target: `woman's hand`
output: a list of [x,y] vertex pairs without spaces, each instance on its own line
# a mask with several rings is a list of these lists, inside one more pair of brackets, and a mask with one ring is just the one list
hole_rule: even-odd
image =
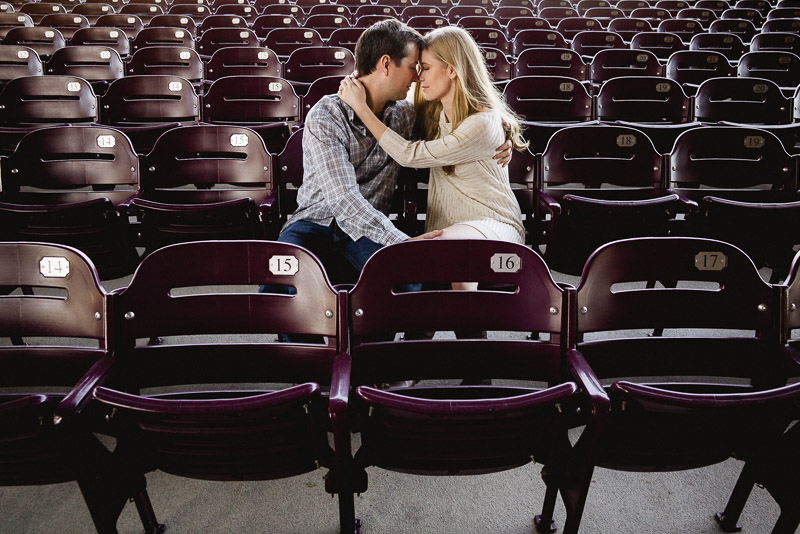
[[495,155],[494,154],[493,159],[497,160],[497,163],[503,167],[506,167],[510,162],[512,158],[513,150],[513,145],[510,140],[506,140],[503,145],[497,147]]
[[366,106],[366,92],[363,84],[352,75],[347,75],[340,83],[339,91],[337,93],[341,100],[350,106],[354,111],[358,112]]

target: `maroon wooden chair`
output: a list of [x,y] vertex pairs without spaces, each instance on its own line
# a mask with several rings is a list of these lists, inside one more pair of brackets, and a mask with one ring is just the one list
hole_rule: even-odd
[[[573,452],[566,440],[566,429],[576,424],[589,424],[574,448],[591,452],[597,424],[604,413],[606,400],[598,383],[584,381],[584,363],[563,353],[559,344],[565,309],[564,293],[554,282],[542,259],[528,247],[506,242],[460,240],[407,242],[380,249],[367,263],[349,298],[351,372],[349,384],[334,385],[337,395],[330,395],[337,454],[349,452],[351,429],[358,429],[362,442],[354,457],[339,460],[352,466],[340,480],[342,508],[352,509],[353,493],[367,489],[367,467],[424,475],[459,475],[491,473],[528,464],[532,456],[547,466],[550,482],[563,481],[562,496],[568,512],[564,532],[576,532],[573,525],[583,506],[584,497],[576,488],[591,479],[590,462],[571,463]],[[551,333],[548,341],[499,339],[489,334],[487,339],[430,339],[393,341],[395,331],[454,330],[454,329]],[[542,381],[550,387],[471,385],[439,385],[443,379],[475,379],[481,377]],[[447,284],[454,280],[473,280],[492,284],[492,289],[471,291],[426,290],[426,284]],[[376,388],[374,384],[410,379],[421,380],[416,386]],[[396,292],[397,285],[423,283],[423,291]],[[436,257],[438,261],[426,266],[422,258]],[[579,406],[582,414],[595,414],[584,418],[575,411]],[[549,516],[543,526],[553,527]],[[531,424],[539,430],[531,434]]]
[[[92,432],[98,430],[83,417],[84,395],[100,382],[93,379],[111,364],[108,330],[109,320],[105,293],[90,260],[77,250],[59,244],[30,243],[0,243],[0,335],[10,341],[0,348],[2,367],[0,383],[10,390],[0,394],[0,486],[41,485],[76,481],[89,508],[95,528],[102,533],[114,533],[117,516],[129,499],[135,501],[146,533],[164,532],[153,516],[143,476],[114,465],[111,453]],[[70,393],[56,393],[59,386]]]

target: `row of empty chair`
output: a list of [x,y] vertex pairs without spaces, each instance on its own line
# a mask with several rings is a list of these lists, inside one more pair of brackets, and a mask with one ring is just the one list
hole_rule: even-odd
[[[725,510],[716,515],[724,531],[734,531],[753,484],[763,484],[782,508],[772,533],[792,534],[800,524],[797,445],[800,414],[800,360],[792,331],[799,328],[800,260],[795,261],[785,285],[767,285],[744,252],[724,242],[690,238],[617,240],[593,254],[576,287],[556,284],[542,259],[526,246],[492,241],[424,241],[397,244],[380,250],[369,261],[352,290],[332,288],[319,261],[301,247],[266,241],[202,242],[169,246],[147,257],[126,288],[106,294],[88,258],[72,248],[36,243],[0,243],[0,334],[10,340],[2,346],[2,385],[14,391],[0,394],[0,485],[77,481],[99,533],[112,533],[127,499],[134,500],[146,532],[163,532],[147,493],[145,474],[157,469],[177,476],[216,480],[270,480],[328,468],[325,490],[338,495],[341,533],[359,533],[353,494],[366,491],[372,467],[428,476],[493,473],[535,462],[542,464],[546,496],[536,523],[538,532],[554,531],[553,511],[560,492],[566,511],[564,533],[577,533],[595,468],[649,472],[695,469],[737,457],[745,466]],[[487,339],[397,339],[396,332],[466,329],[489,330]],[[325,335],[326,343],[273,342],[276,333]],[[480,280],[485,285],[473,292],[436,289],[453,280]],[[294,298],[257,291],[260,284],[293,285]],[[397,294],[393,288],[410,280],[424,283],[421,291]],[[374,386],[406,378],[422,382],[407,388]],[[459,379],[493,378],[495,385],[455,385]],[[95,434],[115,437],[116,449],[108,451]],[[52,385],[73,387],[68,393],[50,393]],[[582,427],[573,446],[566,432]],[[354,455],[351,434],[361,435]]]
[[[5,184],[0,209],[0,235],[4,241],[30,240],[59,242],[80,248],[91,256],[104,278],[116,278],[132,271],[142,255],[172,243],[208,239],[275,238],[287,216],[296,209],[297,189],[303,180],[302,129],[292,136],[280,156],[269,153],[256,131],[236,126],[197,125],[173,128],[161,135],[150,153],[138,157],[126,136],[113,128],[68,126],[38,129],[24,137],[13,154],[1,162]],[[784,274],[800,238],[800,203],[797,158],[788,154],[774,134],[756,128],[712,126],[694,128],[680,134],[670,154],[661,155],[642,131],[617,125],[585,125],[556,130],[543,153],[519,152],[512,160],[509,175],[525,219],[530,244],[540,250],[550,267],[560,272],[579,274],[590,252],[607,241],[634,236],[698,235],[725,239],[744,248],[760,266],[773,268],[773,278]],[[397,225],[413,236],[423,230],[427,193],[423,177],[408,169],[399,182],[392,210]]]
[[604,68],[593,69],[594,85],[600,87],[595,97],[585,84],[573,78],[561,76],[520,76],[509,81],[503,93],[506,102],[521,117],[526,128],[523,133],[530,142],[530,149],[538,153],[543,152],[553,132],[561,128],[594,120],[618,123],[636,128],[647,133],[659,153],[669,153],[677,137],[684,131],[705,124],[750,124],[770,130],[780,138],[789,153],[798,153],[798,96],[787,99],[776,84],[768,80],[756,78],[711,78],[696,86],[697,95],[688,96],[678,81],[651,76],[618,76],[622,73],[630,72],[628,65],[615,67],[607,64]]
[[[796,7],[774,7],[767,3],[742,1],[735,6],[723,3],[724,9],[697,7],[680,0],[662,0],[653,4],[640,0],[622,0],[615,2],[600,0],[584,0],[574,3],[564,0],[544,0],[534,3],[524,0],[501,2],[496,5],[490,2],[455,2],[435,0],[427,2],[381,2],[374,5],[368,2],[333,3],[315,2],[304,5],[292,3],[248,2],[216,5],[199,2],[176,2],[169,4],[161,2],[134,2],[128,3],[100,2],[69,4],[46,2],[28,2],[15,8],[11,3],[0,4],[0,12],[25,14],[37,23],[46,16],[72,14],[90,19],[113,14],[135,15],[148,22],[152,17],[167,14],[189,17],[198,22],[215,15],[237,15],[251,20],[259,15],[286,15],[303,19],[310,16],[328,15],[345,17],[383,15],[402,16],[406,19],[415,16],[447,16],[453,23],[462,16],[491,15],[503,22],[518,17],[540,17],[546,20],[558,20],[570,17],[588,17],[606,21],[622,17],[639,18],[655,22],[672,19],[691,19],[707,24],[716,19],[748,21],[758,28],[771,20],[797,18]],[[390,8],[389,12],[378,8]]]

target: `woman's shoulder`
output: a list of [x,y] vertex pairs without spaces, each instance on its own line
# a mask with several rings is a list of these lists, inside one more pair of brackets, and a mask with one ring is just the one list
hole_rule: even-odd
[[479,130],[487,137],[492,138],[498,136],[506,137],[503,132],[502,119],[501,115],[494,111],[479,111],[468,116],[459,126],[459,130],[467,129],[472,130]]
[[502,118],[498,112],[491,110],[486,111],[479,111],[468,116],[463,122],[467,125],[467,123],[482,127],[489,127],[495,125],[502,126]]

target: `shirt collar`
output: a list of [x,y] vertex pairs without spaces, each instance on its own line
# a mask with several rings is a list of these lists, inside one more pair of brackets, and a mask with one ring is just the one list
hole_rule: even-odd
[[[357,128],[361,131],[366,132],[366,128],[363,123],[355,114],[352,108],[341,100],[338,95],[334,95],[340,105],[344,110],[350,124]],[[384,107],[382,114],[379,118],[382,122],[386,123],[387,119],[390,117],[393,110],[396,105],[396,101],[388,101]]]

